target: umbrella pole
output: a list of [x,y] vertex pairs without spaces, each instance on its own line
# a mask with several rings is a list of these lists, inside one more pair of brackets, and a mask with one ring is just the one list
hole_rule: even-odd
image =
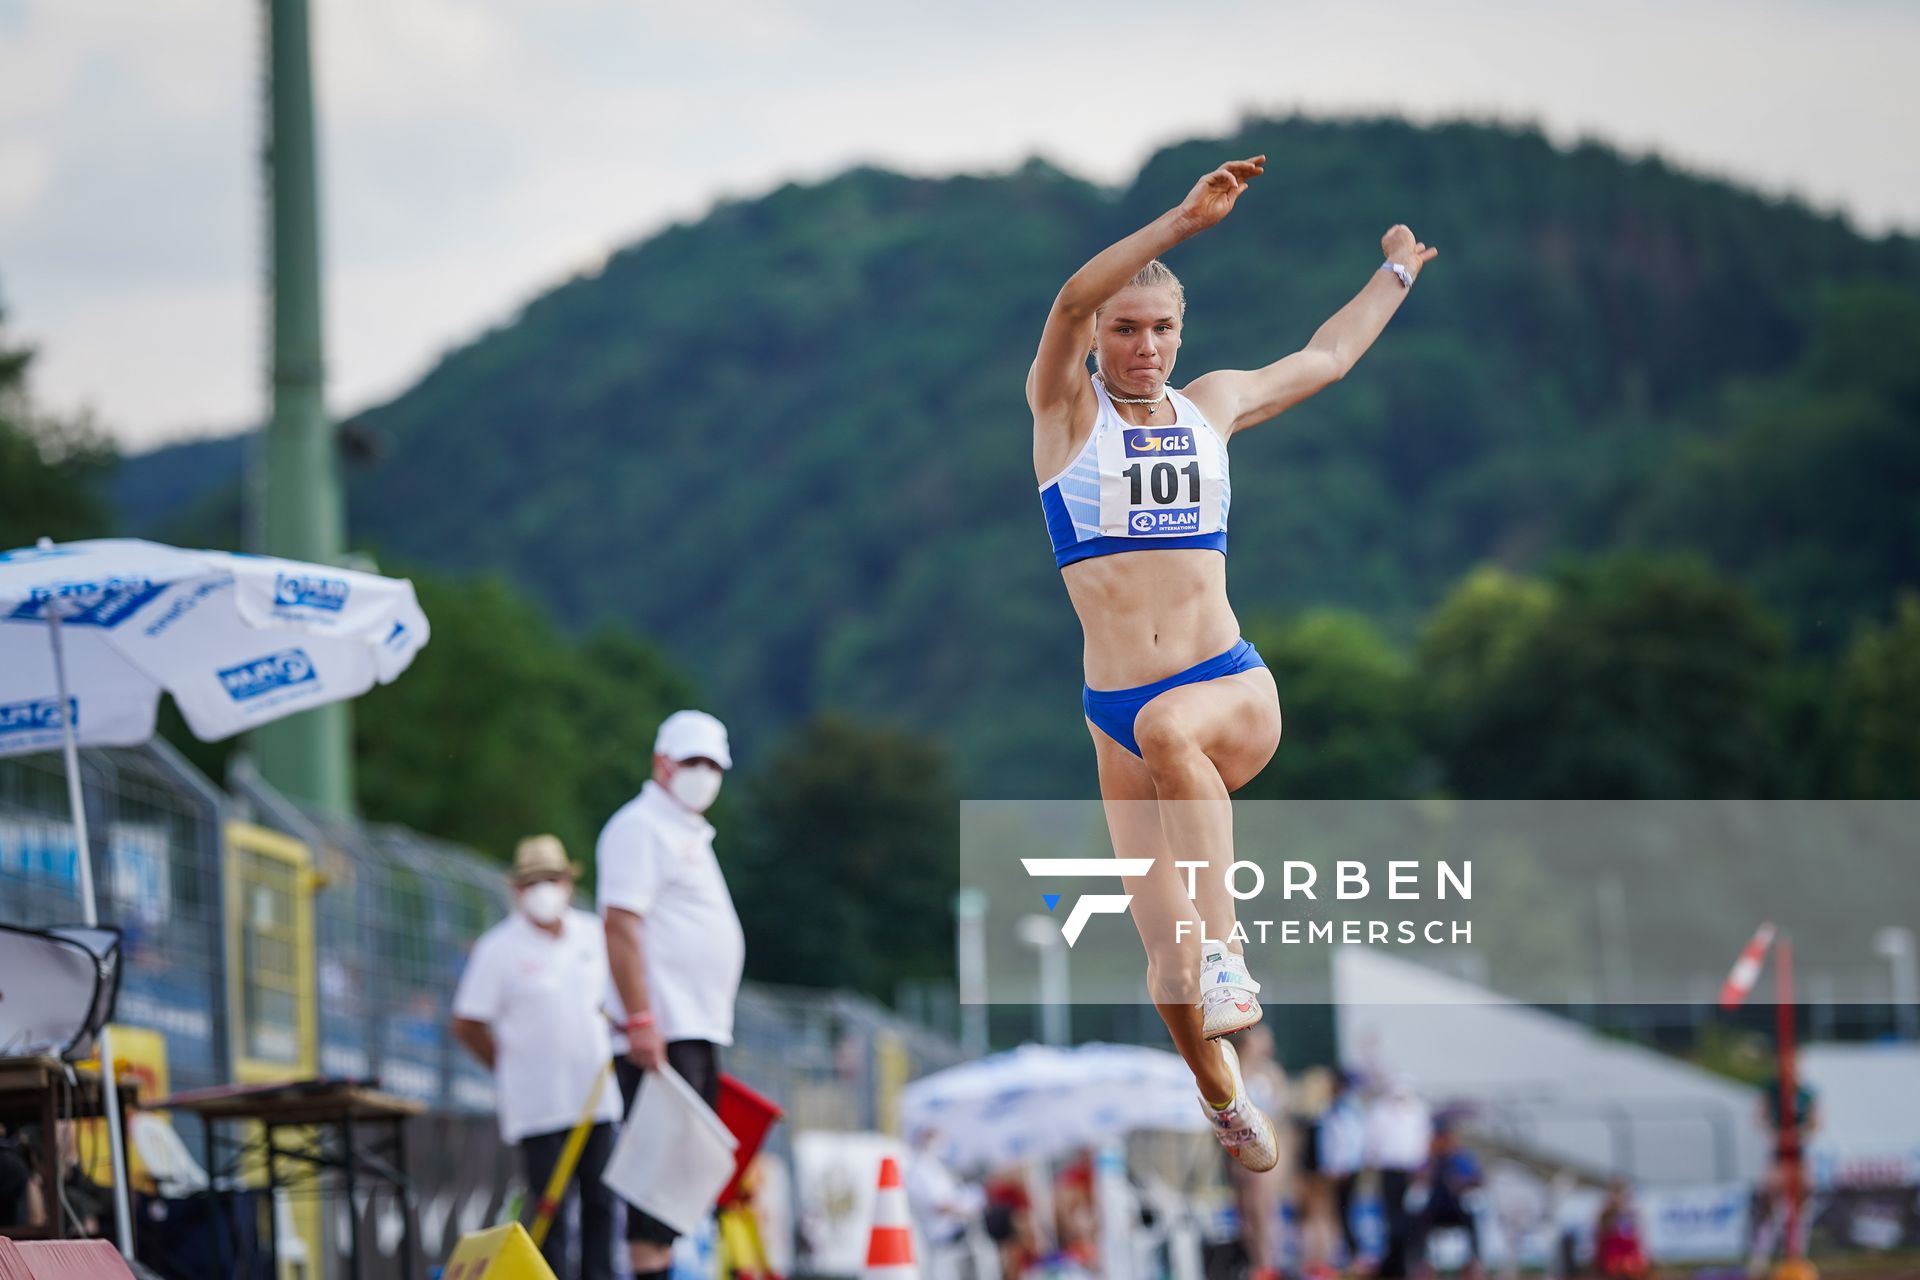
[[[49,600],[47,612],[63,736],[63,747],[85,924],[91,929],[99,924],[91,865],[91,849],[82,794],[73,707],[68,693],[60,619],[55,602]],[[102,1025],[97,1040],[112,1165],[116,1239],[121,1254],[130,1260],[134,1257],[127,1168],[120,1108],[108,1028]]]

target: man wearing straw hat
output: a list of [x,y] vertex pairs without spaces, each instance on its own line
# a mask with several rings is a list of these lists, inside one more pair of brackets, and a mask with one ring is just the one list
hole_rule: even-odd
[[591,1107],[594,1120],[565,1196],[579,1198],[582,1244],[580,1267],[569,1267],[569,1232],[564,1203],[555,1211],[541,1250],[556,1276],[613,1280],[613,1195],[601,1182],[620,1112],[618,1093],[605,1078],[611,1038],[600,1005],[608,970],[604,934],[597,916],[570,906],[577,872],[557,837],[539,834],[519,842],[511,874],[516,911],[477,939],[453,999],[454,1036],[494,1073],[502,1139],[520,1148],[532,1208],[546,1187],[574,1128]]
[[[630,1107],[645,1071],[670,1067],[712,1106],[718,1094],[719,1049],[732,1044],[735,1002],[744,966],[744,937],[713,847],[714,829],[704,818],[732,764],[726,728],[717,718],[700,710],[681,710],[660,725],[654,747],[652,780],[606,822],[596,850],[596,881],[614,987],[611,997],[626,1040],[623,1057],[616,1061],[623,1093]],[[664,1280],[670,1274],[674,1229],[631,1206],[626,1218],[634,1280]]]

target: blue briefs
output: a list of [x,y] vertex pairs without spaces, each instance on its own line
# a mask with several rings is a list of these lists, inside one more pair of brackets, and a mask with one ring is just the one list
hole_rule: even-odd
[[1086,718],[1115,742],[1137,756],[1141,755],[1134,733],[1134,723],[1141,709],[1156,696],[1172,688],[1214,679],[1266,666],[1250,641],[1242,638],[1228,651],[1158,681],[1127,689],[1098,691],[1086,686],[1083,692],[1083,708]]

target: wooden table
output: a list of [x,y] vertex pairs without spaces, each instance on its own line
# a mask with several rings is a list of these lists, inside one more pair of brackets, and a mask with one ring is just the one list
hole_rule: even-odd
[[[0,1226],[0,1235],[16,1239],[67,1238],[82,1235],[80,1224],[68,1215],[65,1194],[65,1162],[60,1159],[58,1127],[60,1121],[103,1117],[105,1113],[100,1073],[76,1068],[50,1055],[18,1058],[0,1057],[0,1123],[15,1135],[23,1125],[37,1126],[37,1172],[43,1181],[48,1220],[44,1226]],[[137,1085],[133,1078],[123,1075],[118,1081],[123,1108],[137,1105]]]
[[[264,1157],[269,1195],[270,1238],[278,1265],[278,1223],[272,1211],[275,1194],[294,1180],[281,1178],[282,1161],[303,1167],[315,1179],[334,1171],[341,1175],[347,1202],[351,1280],[364,1280],[358,1186],[363,1176],[394,1189],[401,1198],[404,1229],[402,1275],[421,1275],[417,1241],[417,1207],[406,1168],[405,1121],[425,1111],[422,1103],[386,1094],[366,1081],[320,1078],[260,1085],[223,1086],[173,1095],[152,1105],[198,1114],[207,1123],[210,1142],[218,1124],[259,1126],[257,1137],[249,1133],[227,1138],[234,1173],[250,1156]],[[312,1129],[318,1141],[294,1141],[280,1131],[294,1128]]]

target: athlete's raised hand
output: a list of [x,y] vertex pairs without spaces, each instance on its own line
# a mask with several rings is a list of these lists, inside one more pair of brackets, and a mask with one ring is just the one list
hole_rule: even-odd
[[1417,240],[1409,228],[1402,224],[1396,224],[1385,233],[1381,242],[1384,255],[1388,261],[1397,262],[1406,268],[1410,276],[1417,278],[1424,264],[1437,255],[1438,249]]
[[1207,229],[1222,221],[1232,209],[1239,196],[1247,190],[1252,179],[1264,173],[1264,154],[1242,160],[1230,161],[1202,177],[1184,199],[1177,211],[1180,221],[1190,233]]

